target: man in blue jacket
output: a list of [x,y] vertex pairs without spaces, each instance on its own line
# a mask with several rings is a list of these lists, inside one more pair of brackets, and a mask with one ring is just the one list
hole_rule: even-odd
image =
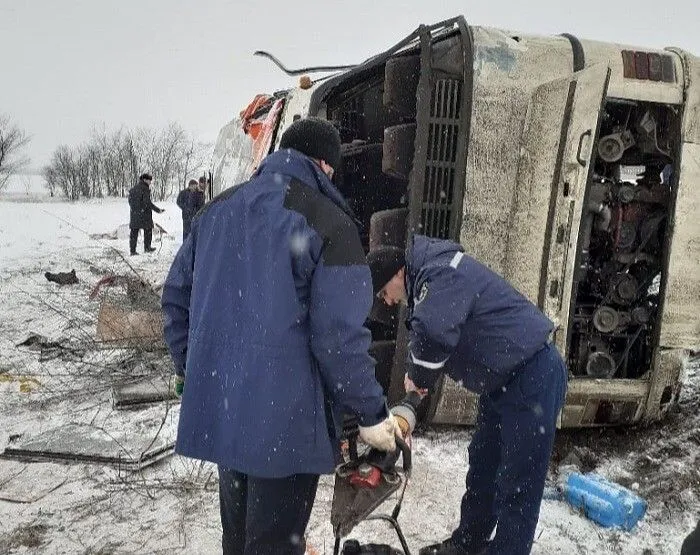
[[318,118],[295,121],[281,137],[280,150],[268,156],[250,181],[228,189],[210,202],[193,220],[191,231],[174,260],[163,289],[164,333],[180,381],[184,380],[176,452],[218,464],[224,554],[269,555],[304,554],[304,534],[315,497],[319,475],[335,470],[340,413],[354,413],[360,418],[360,437],[368,444],[384,451],[394,451],[397,427],[374,374],[375,361],[368,355],[371,333],[363,326],[372,305],[371,276],[350,210],[330,179],[340,162],[340,134],[331,124]]
[[[567,374],[562,358],[548,340],[553,325],[536,307],[499,276],[466,254],[458,243],[415,235],[405,251],[387,246],[368,253],[376,293],[388,305],[404,302],[408,303],[409,351],[408,371],[405,379],[406,391],[416,390],[427,395],[443,372],[481,396],[475,434],[470,445],[466,492],[462,500],[460,524],[448,540],[421,549],[420,555],[508,554],[514,555],[528,554],[531,549],[554,438],[557,417],[565,398]],[[495,526],[495,538],[488,542]]]

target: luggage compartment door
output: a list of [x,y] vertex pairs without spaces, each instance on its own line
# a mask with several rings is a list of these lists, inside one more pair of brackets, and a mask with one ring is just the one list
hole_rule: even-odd
[[537,304],[555,324],[554,341],[562,354],[566,356],[570,304],[575,285],[574,280],[576,256],[583,205],[586,199],[587,186],[599,122],[610,76],[610,68],[605,64],[599,64],[574,74],[568,85],[567,99],[551,186],[541,259]]

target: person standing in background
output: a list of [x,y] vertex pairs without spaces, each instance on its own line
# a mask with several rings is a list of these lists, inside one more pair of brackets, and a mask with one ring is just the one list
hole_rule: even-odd
[[196,180],[191,179],[188,184],[188,188],[182,190],[177,197],[176,203],[182,212],[183,228],[183,243],[189,234],[193,217],[204,205],[204,193],[200,185]]
[[139,230],[143,229],[144,235],[144,252],[152,252],[157,249],[151,247],[153,224],[152,212],[161,213],[165,211],[152,203],[151,196],[150,186],[153,179],[150,174],[145,173],[140,176],[139,181],[129,192],[128,200],[130,208],[130,253],[132,256],[137,255],[136,249],[138,238]]
[[201,176],[199,179],[199,188],[201,191],[205,200],[211,197],[209,189],[211,183],[206,176]]

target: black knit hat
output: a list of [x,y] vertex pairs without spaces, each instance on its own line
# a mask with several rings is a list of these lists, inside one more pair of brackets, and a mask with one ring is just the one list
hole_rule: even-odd
[[391,246],[385,246],[369,252],[367,256],[367,262],[370,268],[372,278],[374,293],[378,293],[398,272],[402,268],[405,266],[405,253],[403,249]]
[[341,140],[339,132],[329,121],[318,118],[311,117],[294,121],[283,134],[280,141],[280,149],[291,148],[296,150],[309,157],[324,161],[337,171],[341,161]]
[[152,181],[152,179],[153,179],[151,175],[147,173],[143,173],[139,178],[140,180],[145,181]]

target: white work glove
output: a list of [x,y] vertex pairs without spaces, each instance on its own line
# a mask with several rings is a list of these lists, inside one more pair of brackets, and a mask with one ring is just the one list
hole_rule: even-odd
[[389,417],[375,425],[366,427],[359,426],[359,436],[368,445],[384,452],[394,452],[396,449],[396,434],[401,435],[401,430],[393,414],[389,413]]

